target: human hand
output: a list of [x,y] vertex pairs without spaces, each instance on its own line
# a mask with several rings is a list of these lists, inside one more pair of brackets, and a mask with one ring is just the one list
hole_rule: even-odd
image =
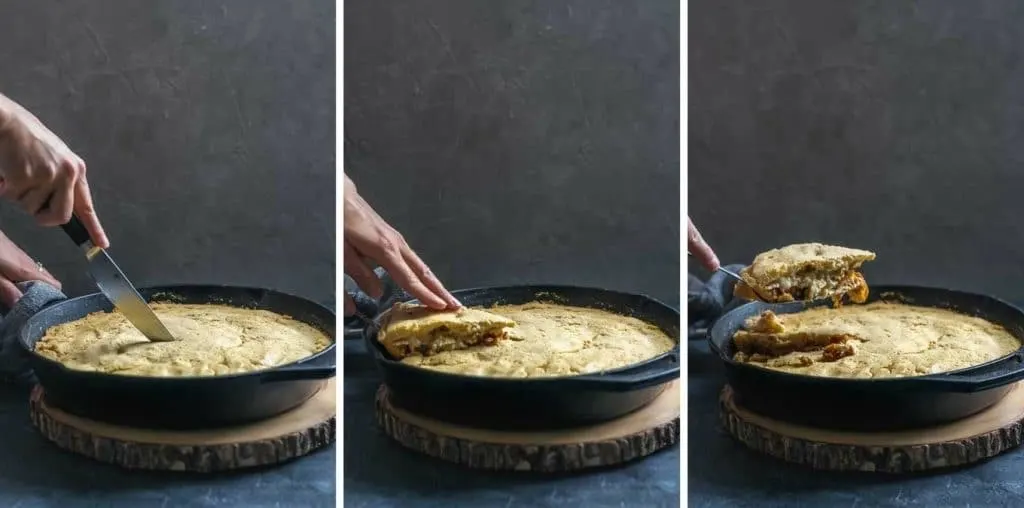
[[[343,235],[344,251],[344,273],[352,278],[359,288],[375,299],[382,298],[383,288],[370,263],[376,263],[387,270],[393,280],[407,292],[428,307],[439,310],[459,308],[461,304],[447,290],[409,246],[400,234],[382,219],[358,193],[354,183],[346,175],[344,193],[344,231]],[[356,310],[352,297],[345,295],[345,315],[352,315]]]
[[86,166],[83,160],[68,148],[66,144],[47,128],[32,114],[6,97],[0,95],[0,196],[16,202],[42,226],[55,226],[66,224],[74,213],[82,222],[96,246],[108,249],[109,243],[95,211],[86,175]]
[[712,249],[706,242],[689,217],[688,218],[688,252],[697,258],[704,267],[713,272],[719,269],[720,263],[716,255]]
[[29,281],[43,281],[58,289],[62,288],[60,282],[44,268],[30,257],[0,231],[0,302],[9,309],[13,307],[23,295],[21,291],[16,284]]

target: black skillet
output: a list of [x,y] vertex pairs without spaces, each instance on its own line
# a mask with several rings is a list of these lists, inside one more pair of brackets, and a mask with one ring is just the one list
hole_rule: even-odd
[[[777,314],[797,312],[809,308],[829,305],[828,300],[806,303],[767,304],[760,302],[746,304],[723,315],[709,331],[710,347],[725,363],[727,380],[743,406],[762,415],[790,422],[837,429],[880,430],[918,428],[961,419],[976,413],[999,401],[1011,389],[1011,384],[1024,378],[1024,347],[1013,353],[978,366],[945,373],[901,378],[857,379],[837,379],[790,374],[735,362],[732,338],[748,318],[759,315],[765,310],[771,310]],[[881,300],[948,309],[985,319],[1004,327],[1017,338],[1024,340],[1024,311],[996,298],[951,290],[908,286],[883,286],[872,288],[871,302]]]
[[[652,359],[622,368],[600,373],[552,378],[503,378],[457,375],[428,370],[404,364],[392,358],[376,339],[379,328],[379,315],[361,331],[367,347],[380,369],[395,404],[416,413],[453,423],[489,428],[517,429],[540,428],[562,428],[610,420],[632,412],[648,404],[666,388],[667,383],[680,377],[678,345],[670,351]],[[565,286],[513,286],[461,290],[453,293],[465,306],[490,306],[496,304],[518,304],[541,300],[568,305],[598,308],[633,317],[657,326],[679,342],[679,312],[649,297],[605,290]]]
[[[290,364],[255,372],[225,376],[165,378],[117,375],[73,370],[34,352],[34,345],[51,326],[76,320],[94,312],[111,310],[113,305],[101,294],[93,294],[67,300],[51,305],[30,318],[20,332],[20,341],[29,354],[30,365],[44,390],[47,402],[70,413],[108,423],[153,428],[191,429],[212,428],[261,420],[287,411],[303,403],[322,388],[325,380],[336,375],[335,345],[307,358]],[[139,292],[146,300],[193,304],[218,304],[273,311],[314,326],[335,339],[335,315],[331,310],[302,298],[266,289],[220,286],[182,285],[143,289]]]

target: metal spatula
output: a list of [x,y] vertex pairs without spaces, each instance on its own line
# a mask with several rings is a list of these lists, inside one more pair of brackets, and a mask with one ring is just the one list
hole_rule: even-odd
[[[717,271],[718,271],[723,273],[727,275],[738,282],[743,282],[743,279],[737,274],[727,269],[720,265]],[[688,251],[688,256],[693,256],[693,254]]]
[[[731,278],[738,282],[745,282],[739,275],[727,269],[720,265],[717,271],[725,274]],[[759,299],[766,302],[771,301],[764,298],[758,290],[752,286],[750,288]],[[688,252],[688,256],[693,256],[692,253]]]

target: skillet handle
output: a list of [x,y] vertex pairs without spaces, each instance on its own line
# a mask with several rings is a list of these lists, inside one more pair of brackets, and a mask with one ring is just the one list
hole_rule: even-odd
[[1004,386],[1024,379],[1024,353],[1019,352],[1010,358],[985,370],[989,372],[974,373],[969,375],[944,375],[928,376],[920,379],[930,388],[939,387],[948,391],[960,393],[974,393]]
[[379,303],[369,296],[360,291],[349,295],[353,298],[357,312],[362,316],[353,316],[344,318],[344,340],[357,340],[361,338],[363,330],[368,323],[364,322],[368,319],[372,320],[379,314]]
[[313,380],[328,379],[337,376],[336,353],[336,347],[315,360],[305,363],[290,366],[286,366],[270,370],[261,374],[258,380],[262,383],[266,383],[290,381]]
[[357,320],[350,326],[349,320],[347,317],[344,324],[343,338],[347,341],[350,340],[357,340],[362,338],[363,328],[359,327],[361,323]]
[[659,385],[680,377],[679,351],[673,351],[663,357],[637,370],[621,373],[586,375],[560,380],[560,384],[564,383],[569,390],[593,390],[623,392],[633,391]]

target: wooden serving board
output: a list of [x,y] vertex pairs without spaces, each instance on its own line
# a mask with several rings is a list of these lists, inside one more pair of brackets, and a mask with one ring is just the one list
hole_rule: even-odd
[[319,392],[298,408],[264,421],[233,427],[197,430],[162,430],[133,428],[108,424],[79,417],[47,405],[43,388],[36,385],[30,394],[30,411],[32,422],[42,435],[62,449],[100,461],[131,469],[202,472],[223,471],[282,463],[311,453],[332,444],[336,437],[336,400],[335,379],[326,381]]
[[763,417],[747,410],[737,404],[731,387],[726,386],[720,394],[720,416],[726,431],[749,448],[773,457],[819,470],[905,473],[969,465],[998,455],[1021,445],[1024,440],[1024,382],[1016,384],[1002,400],[984,411],[959,421],[928,428],[881,432],[845,431],[805,427]]
[[667,386],[664,392],[647,406],[616,420],[584,427],[549,431],[507,431],[469,428],[415,415],[391,403],[387,386],[381,384],[376,397],[376,415],[378,423],[386,434],[406,447],[433,457],[478,469],[553,473],[616,465],[641,458],[677,443],[680,435],[680,383],[676,381]]

